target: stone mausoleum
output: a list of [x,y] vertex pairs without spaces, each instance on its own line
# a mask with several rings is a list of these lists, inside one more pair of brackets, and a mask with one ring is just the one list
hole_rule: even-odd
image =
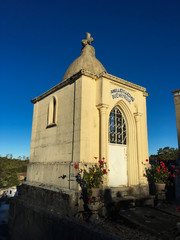
[[174,96],[174,101],[175,107],[176,117],[177,133],[178,141],[179,157],[179,166],[180,164],[180,89],[179,89],[172,91],[172,92]]
[[[107,73],[103,65],[99,62],[95,56],[95,49],[91,45],[93,38],[87,33],[86,40],[82,40],[82,45],[81,54],[69,67],[60,83],[41,95],[33,99],[34,107],[30,159],[27,175],[27,182],[32,184],[35,183],[39,184],[52,185],[63,189],[78,190],[77,184],[73,181],[74,171],[73,166],[75,162],[81,165],[95,163],[94,157],[105,158],[108,164],[109,172],[105,187],[115,188],[124,187],[130,187],[134,189],[134,193],[138,194],[143,191],[147,191],[147,182],[144,176],[145,166],[148,155],[147,127],[146,110],[146,98],[148,95],[145,88],[129,82]],[[64,178],[59,178],[59,176],[67,176]]]
[[97,160],[93,157],[104,158],[110,171],[103,186],[104,189],[108,188],[112,191],[119,191],[123,197],[123,192],[135,196],[147,196],[149,192],[147,180],[144,175],[148,157],[147,123],[146,112],[146,98],[148,95],[145,88],[112,75],[108,73],[104,67],[97,59],[95,55],[95,50],[92,45],[93,39],[88,32],[85,40],[82,40],[82,47],[80,56],[69,66],[61,82],[43,94],[31,100],[34,106],[30,158],[27,174],[27,181],[23,184],[21,199],[15,204],[27,205],[29,202],[36,205],[36,207],[58,209],[61,215],[71,216],[78,211],[79,191],[79,186],[75,180],[75,176],[77,172],[73,165],[77,163],[82,169],[84,165],[93,165]]

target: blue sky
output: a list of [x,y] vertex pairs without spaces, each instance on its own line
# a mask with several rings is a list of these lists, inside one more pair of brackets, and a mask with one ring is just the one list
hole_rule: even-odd
[[0,76],[1,90],[0,101],[1,105],[0,130],[0,154],[3,156],[11,152],[14,157],[23,156],[29,156],[33,109],[33,105],[30,100],[51,88],[60,82],[70,63],[80,55],[81,40],[85,38],[86,32],[90,32],[94,40],[93,45],[96,50],[96,56],[102,63],[109,73],[144,87],[150,95],[147,99],[147,112],[149,153],[154,155],[161,146],[177,147],[177,137],[175,111],[172,90],[180,89],[180,0],[166,0],[125,0],[108,0],[85,1],[63,0],[59,1],[49,0],[7,0],[0,2]]

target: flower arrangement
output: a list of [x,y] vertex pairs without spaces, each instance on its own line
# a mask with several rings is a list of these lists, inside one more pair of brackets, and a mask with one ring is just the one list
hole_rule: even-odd
[[156,163],[150,166],[152,167],[148,169],[146,169],[146,176],[155,183],[167,183],[170,179],[171,178],[176,178],[178,173],[179,173],[179,170],[173,170],[175,167],[175,165],[170,165],[171,170],[168,169],[163,161],[159,162],[156,161]]
[[[100,186],[103,182],[103,176],[107,174],[107,170],[106,163],[104,160],[104,158],[101,159],[103,160],[99,160],[98,163],[93,165],[87,169],[79,169],[79,172],[78,172],[76,177],[77,181],[80,185],[82,188],[86,188],[88,192],[94,188],[99,188]],[[78,165],[76,162],[73,168],[78,169]],[[97,159],[97,157],[94,158]]]

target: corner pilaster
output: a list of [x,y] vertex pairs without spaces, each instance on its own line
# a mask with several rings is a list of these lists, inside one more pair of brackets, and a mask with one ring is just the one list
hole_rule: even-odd
[[143,163],[142,158],[142,148],[141,133],[141,121],[142,113],[138,112],[136,113],[135,114],[136,125],[137,133],[137,149],[138,163],[139,179],[139,183],[142,184],[144,183],[144,178],[143,174],[142,161]]

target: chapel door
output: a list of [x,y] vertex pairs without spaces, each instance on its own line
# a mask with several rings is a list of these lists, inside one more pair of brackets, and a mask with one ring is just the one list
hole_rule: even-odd
[[120,111],[118,107],[114,107],[111,112],[109,118],[109,170],[110,168],[109,177],[109,183],[110,187],[116,187],[124,185],[127,185],[127,148],[126,127],[126,123],[122,113]]

